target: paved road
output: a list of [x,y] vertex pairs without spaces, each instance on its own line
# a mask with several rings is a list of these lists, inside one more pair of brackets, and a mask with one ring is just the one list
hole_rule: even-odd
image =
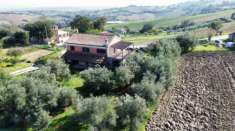
[[16,72],[11,72],[10,75],[15,76],[23,74],[34,71],[39,69],[39,67],[37,67],[31,66],[33,67],[29,67],[15,71]]

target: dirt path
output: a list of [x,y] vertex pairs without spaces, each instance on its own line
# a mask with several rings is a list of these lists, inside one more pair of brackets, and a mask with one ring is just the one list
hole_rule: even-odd
[[158,110],[154,113],[152,118],[146,127],[146,131],[215,131],[235,131],[235,63],[235,53],[198,53],[196,54],[189,54],[184,57],[184,68],[180,69],[182,70],[178,79],[175,87],[170,90],[163,99]]
[[52,53],[52,51],[40,49],[40,50],[29,53],[26,54],[21,57],[21,58],[26,60],[27,61],[35,62],[38,58],[45,56],[51,53]]

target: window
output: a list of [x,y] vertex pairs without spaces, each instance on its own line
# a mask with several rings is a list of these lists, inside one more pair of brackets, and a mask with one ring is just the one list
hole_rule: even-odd
[[74,46],[70,46],[70,49],[71,51],[75,51],[75,47]]
[[82,51],[86,53],[89,53],[90,51],[90,49],[88,48],[82,48]]
[[97,49],[97,53],[102,54],[106,54],[106,50],[104,49]]

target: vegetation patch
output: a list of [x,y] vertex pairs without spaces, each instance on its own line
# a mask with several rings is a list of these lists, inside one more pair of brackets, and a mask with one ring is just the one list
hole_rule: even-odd
[[73,74],[70,78],[70,79],[67,80],[62,82],[62,85],[67,88],[78,88],[83,86],[84,81],[85,80],[81,79],[80,75],[76,74],[74,76]]
[[156,42],[154,41],[162,39],[174,38],[178,35],[180,34],[169,34],[161,33],[163,34],[155,35],[146,35],[148,34],[144,35],[146,34],[132,35],[126,35],[128,36],[124,37],[124,40],[134,43],[136,45],[143,44],[147,44],[152,42]]
[[192,50],[192,52],[211,52],[220,51],[224,51],[229,50],[223,47],[218,47],[213,44],[202,44],[204,45],[199,45],[195,46]]

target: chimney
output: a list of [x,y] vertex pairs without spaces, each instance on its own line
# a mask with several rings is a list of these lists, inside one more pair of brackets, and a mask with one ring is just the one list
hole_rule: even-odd
[[108,39],[105,39],[105,43],[107,46],[108,42]]

